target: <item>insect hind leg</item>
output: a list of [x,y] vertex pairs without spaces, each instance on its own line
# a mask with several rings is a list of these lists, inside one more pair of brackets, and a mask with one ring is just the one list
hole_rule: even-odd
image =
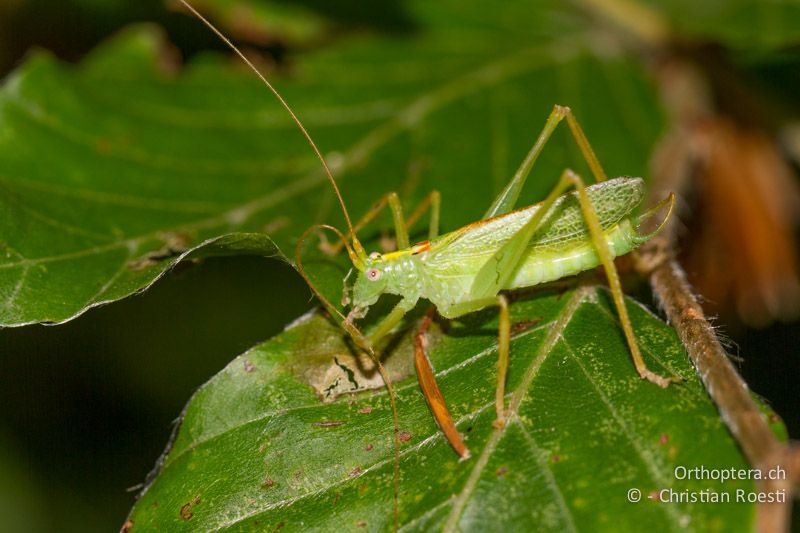
[[545,125],[520,166],[507,186],[494,201],[483,217],[485,219],[510,212],[515,206],[521,191],[535,162],[558,125],[565,119],[572,135],[590,169],[596,182],[606,181],[608,178],[593,150],[583,130],[569,107],[559,105],[555,105],[547,119]]
[[589,229],[593,245],[604,268],[611,292],[635,367],[640,377],[662,387],[666,387],[671,383],[682,380],[676,377],[664,377],[655,373],[648,368],[642,357],[633,329],[624,299],[624,295],[613,258],[596,212],[590,201],[584,182],[573,170],[566,169],[563,174],[563,179],[569,180],[574,186],[578,193],[578,198],[584,218]]

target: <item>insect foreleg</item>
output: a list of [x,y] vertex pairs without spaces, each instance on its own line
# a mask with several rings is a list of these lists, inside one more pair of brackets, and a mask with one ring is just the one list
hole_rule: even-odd
[[399,196],[394,192],[390,192],[388,195],[388,203],[392,216],[395,229],[395,236],[398,249],[405,249],[410,246],[408,232],[402,210],[402,204],[400,203]]
[[649,370],[641,355],[627,310],[618,274],[604,233],[596,212],[590,200],[583,181],[577,174],[570,170],[566,170],[563,175],[574,185],[578,192],[578,198],[584,218],[588,226],[593,245],[604,268],[617,312],[630,350],[635,367],[641,377],[662,387],[666,387],[672,382],[681,381],[676,377],[665,378]]

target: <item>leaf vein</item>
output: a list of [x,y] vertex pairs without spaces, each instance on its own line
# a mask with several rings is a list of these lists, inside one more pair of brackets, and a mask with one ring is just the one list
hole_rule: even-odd
[[[353,477],[347,476],[342,479],[313,491],[308,492],[270,504],[256,511],[242,515],[216,527],[225,528],[235,525],[243,520],[257,516],[274,509],[292,505],[302,500],[316,496],[334,488],[355,481],[371,472],[393,463],[394,456],[374,463],[362,470],[358,476]],[[442,432],[437,429],[430,435],[424,439],[400,452],[400,458],[417,451],[437,440],[444,439]],[[456,421],[457,426],[478,416],[482,412],[494,406],[494,401],[487,403]]]
[[[543,343],[526,370],[522,380],[512,394],[508,409],[509,418],[516,416],[520,403],[526,396],[529,388],[543,362],[549,355],[553,347],[562,336],[563,332],[575,313],[591,290],[590,288],[582,287],[576,290],[561,312],[561,316],[557,319]],[[457,523],[468,501],[475,489],[478,481],[487,464],[497,444],[505,432],[506,426],[494,430],[477,460],[463,489],[455,499],[453,508],[444,526],[444,531],[449,533],[458,530]]]
[[537,462],[543,474],[549,489],[556,499],[559,509],[562,513],[566,521],[570,531],[578,531],[567,505],[563,494],[553,474],[552,470],[547,462],[542,460],[541,455],[542,450],[537,444],[535,440],[519,418],[515,417],[510,423],[515,423],[522,433],[526,441],[532,449],[533,455]]
[[[609,398],[602,390],[594,377],[585,367],[567,340],[562,338],[564,345],[572,358],[595,390],[598,397],[606,407],[619,428],[643,463],[649,475],[657,487],[662,488],[670,487],[671,483],[667,477],[661,475],[660,471],[655,467],[655,457],[644,449],[634,433],[625,421],[624,417],[618,412]],[[681,515],[673,505],[660,505],[660,507],[672,520],[678,530],[682,522]]]

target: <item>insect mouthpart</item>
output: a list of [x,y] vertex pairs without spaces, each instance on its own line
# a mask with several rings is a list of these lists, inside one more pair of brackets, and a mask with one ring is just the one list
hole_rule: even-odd
[[346,318],[348,322],[352,322],[359,319],[363,318],[367,313],[368,307],[362,307],[354,306],[348,314]]

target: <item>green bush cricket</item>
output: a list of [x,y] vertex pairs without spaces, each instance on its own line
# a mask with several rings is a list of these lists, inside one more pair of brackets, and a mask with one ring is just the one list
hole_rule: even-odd
[[[394,482],[394,525],[398,527],[399,463],[399,424],[392,383],[375,348],[423,298],[429,300],[444,318],[454,318],[495,305],[499,307],[498,360],[495,428],[506,424],[505,379],[509,361],[510,322],[508,304],[503,292],[556,280],[602,265],[638,376],[664,388],[677,378],[660,376],[648,369],[641,355],[624,302],[623,293],[613,258],[630,252],[656,234],[667,221],[676,202],[673,193],[639,217],[633,213],[645,197],[642,179],[627,177],[608,179],[575,117],[568,107],[554,106],[541,133],[514,176],[479,221],[439,236],[440,194],[435,191],[429,194],[406,221],[397,193],[387,193],[354,225],[351,221],[339,188],[322,154],[293,110],[266,78],[233,43],[184,0],[180,1],[218,36],[253,70],[288,112],[319,159],[341,207],[348,228],[346,234],[329,225],[312,225],[298,240],[296,255],[297,269],[332,316],[340,317],[340,324],[358,346],[371,356],[388,390],[394,421],[395,443]],[[513,209],[531,169],[556,127],[564,118],[596,182],[587,187],[581,177],[567,168],[554,188],[543,202],[520,209]],[[352,306],[346,317],[317,289],[302,267],[301,249],[308,235],[319,228],[335,232],[341,241],[328,249],[332,254],[345,247],[358,275],[350,290],[345,284],[344,301]],[[452,420],[424,350],[424,334],[431,318],[427,316],[418,334],[415,361],[419,383],[436,420],[453,448],[464,460],[471,456]],[[393,218],[397,252],[367,254],[356,233],[388,206]],[[383,294],[389,293],[402,298],[367,337],[355,324]],[[430,209],[429,239],[411,246],[408,229]],[[640,235],[639,230],[647,220],[666,207],[666,213],[654,231]]]

